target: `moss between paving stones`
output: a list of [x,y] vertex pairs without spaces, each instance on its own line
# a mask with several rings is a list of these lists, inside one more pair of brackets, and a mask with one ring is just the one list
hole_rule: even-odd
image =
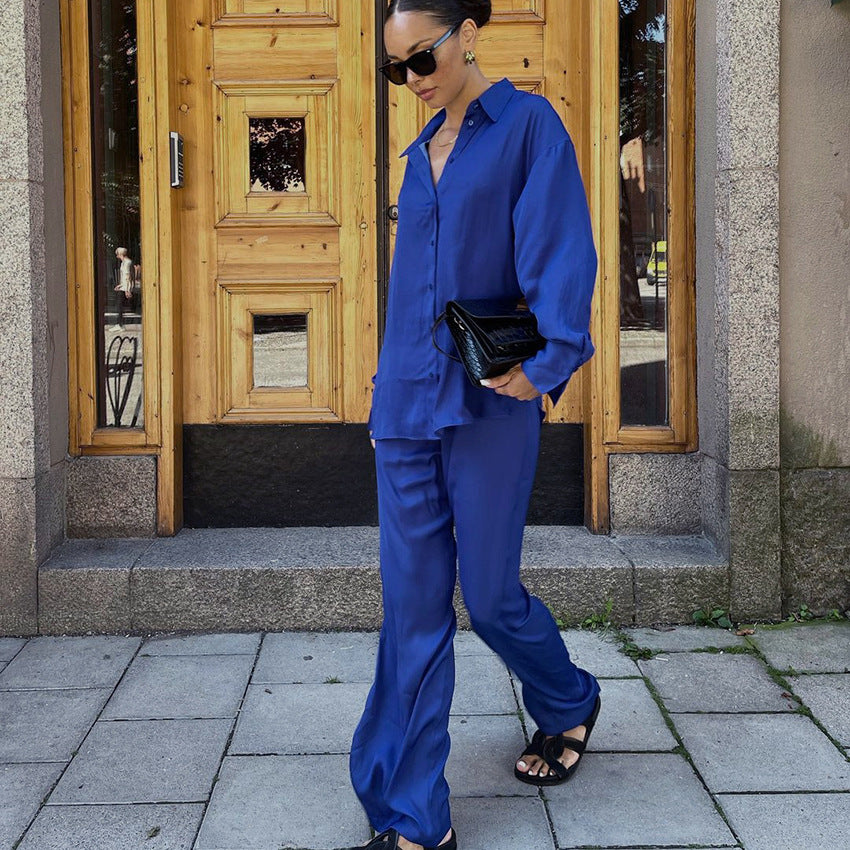
[[[743,635],[747,644],[721,648],[708,644],[704,647],[688,650],[684,652],[699,652],[741,654],[753,655],[762,662],[770,678],[798,704],[794,712],[807,717],[817,726],[846,758],[850,758],[850,752],[836,739],[828,731],[794,690],[786,676],[799,674],[793,669],[780,670],[770,664],[764,654],[752,639],[755,636]],[[850,621],[845,618],[814,618],[804,621],[788,621],[760,623],[738,628],[760,628],[764,630],[815,627],[820,625],[841,623],[850,629]],[[618,629],[614,633],[620,644],[619,650],[631,658],[648,659],[665,651],[639,646],[625,633]],[[693,763],[681,739],[677,734],[671,719],[658,693],[649,679],[643,676],[645,683],[658,704],[666,723],[679,744],[675,751],[681,750],[683,755]],[[718,628],[714,626],[703,626],[708,631]]]

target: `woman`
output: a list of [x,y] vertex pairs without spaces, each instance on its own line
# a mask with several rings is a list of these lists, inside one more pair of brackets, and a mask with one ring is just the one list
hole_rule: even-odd
[[[398,230],[390,278],[386,333],[378,363],[369,422],[377,474],[383,612],[374,680],[352,741],[350,763],[351,782],[377,834],[365,847],[371,850],[456,850],[458,840],[450,820],[449,789],[443,771],[450,747],[448,724],[455,674],[453,647],[456,619],[452,599],[457,574],[474,630],[521,680],[523,703],[539,729],[513,769],[518,779],[543,786],[572,776],[599,711],[599,682],[572,662],[550,610],[519,581],[523,528],[537,463],[543,392],[556,402],[573,372],[595,352],[587,330],[597,263],[586,198],[571,140],[559,116],[545,97],[517,90],[506,77],[491,85],[474,63],[478,30],[490,19],[491,3],[454,0],[391,0],[383,36],[389,60],[381,69],[395,84],[404,84],[438,111],[402,155],[408,157],[398,201]],[[449,298],[524,297],[547,344],[531,358],[478,387],[468,380],[461,364],[441,354],[432,343],[432,324]],[[441,349],[453,350],[449,328],[440,323],[434,336]]]

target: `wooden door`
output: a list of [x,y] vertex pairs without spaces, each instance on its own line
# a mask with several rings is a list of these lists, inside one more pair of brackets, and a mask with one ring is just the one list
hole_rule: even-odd
[[179,131],[185,139],[186,186],[183,190],[181,241],[183,277],[184,423],[317,422],[366,421],[376,345],[375,225],[373,3],[358,0],[183,0],[176,5],[176,71],[183,93]]
[[[335,425],[367,422],[377,358],[388,267],[378,262],[382,247],[392,253],[395,227],[386,213],[397,197],[406,161],[398,156],[434,113],[405,87],[387,86],[386,97],[377,97],[376,58],[384,56],[382,33],[383,0],[184,0],[171,6],[172,70],[177,93],[177,129],[185,141],[185,187],[179,190],[182,342],[184,425],[191,427],[254,425]],[[494,0],[492,21],[481,30],[477,55],[483,74],[494,82],[505,75],[519,88],[545,95],[562,117],[573,138],[586,179],[590,152],[587,60],[593,0]],[[573,379],[548,421],[581,423],[585,365]],[[379,168],[389,174],[387,196],[380,195]],[[206,469],[228,452],[220,449],[202,463]],[[308,524],[336,524],[321,515]],[[278,524],[267,514],[260,524]]]
[[[377,355],[377,226],[385,226],[385,209],[377,221],[374,38],[382,46],[371,1],[361,0],[183,0],[176,5],[176,69],[181,93],[179,131],[185,139],[186,185],[182,190],[181,246],[183,275],[184,421],[188,424],[226,422],[364,422],[368,415],[370,381]],[[587,158],[585,43],[587,3],[534,0],[495,0],[492,20],[480,33],[478,55],[483,73],[493,81],[507,75],[517,87],[542,94],[557,108],[573,137],[581,160]],[[398,196],[405,161],[397,156],[434,112],[404,87],[389,86],[388,156],[391,200]],[[580,421],[580,392],[574,379],[557,411],[561,420]],[[396,225],[390,225],[390,251]]]
[[[547,97],[559,113],[574,141],[580,165],[587,181],[589,172],[588,70],[587,65],[589,24],[593,0],[493,0],[491,21],[480,30],[475,57],[485,77],[494,82],[506,76],[517,88]],[[390,196],[397,199],[407,159],[398,156],[435,112],[405,87],[390,85],[389,90],[389,132]],[[548,422],[582,422],[582,367],[569,383],[562,397],[554,408],[547,396],[543,398]],[[397,225],[392,222],[390,244],[392,249]]]

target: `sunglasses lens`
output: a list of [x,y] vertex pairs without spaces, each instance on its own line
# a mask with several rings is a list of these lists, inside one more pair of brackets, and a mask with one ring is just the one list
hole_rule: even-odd
[[389,81],[397,85],[403,85],[406,81],[406,69],[402,62],[400,68],[398,63],[387,63],[387,64],[380,66],[379,69]]
[[431,52],[424,51],[414,55],[407,60],[408,66],[419,76],[427,76],[433,73],[436,69],[436,60]]

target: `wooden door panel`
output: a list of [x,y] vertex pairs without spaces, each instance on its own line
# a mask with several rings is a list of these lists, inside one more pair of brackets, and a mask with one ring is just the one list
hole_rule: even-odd
[[[250,84],[216,83],[215,90],[217,131],[214,168],[217,175],[217,225],[240,226],[261,225],[266,228],[276,225],[339,224],[339,179],[340,173],[339,133],[334,130],[340,121],[337,86],[320,84],[312,86],[301,81],[292,83]],[[253,163],[250,140],[253,133],[271,135],[275,132],[274,123],[302,149],[303,160],[296,169],[298,180],[286,189],[264,190],[252,176],[252,167],[264,164]]]
[[[285,414],[290,421],[333,421],[337,399],[331,381],[333,366],[338,359],[336,346],[327,346],[327,341],[336,339],[339,320],[337,280],[313,281],[300,279],[289,281],[218,281],[219,337],[221,341],[218,370],[220,376],[222,421],[240,421],[246,416],[259,420],[275,421]],[[303,318],[303,331],[299,322],[275,344],[263,346],[269,336],[255,333],[255,320],[257,316]],[[271,375],[271,379],[258,377],[260,370]]]
[[[475,56],[485,77],[494,82],[506,75],[517,88],[546,96],[560,115],[573,139],[588,189],[589,167],[588,73],[586,64],[591,0],[570,0],[566,2],[543,0],[494,0],[492,19],[480,32]],[[393,199],[398,197],[406,163],[399,155],[435,112],[405,87],[391,85],[389,92],[389,124],[390,194]],[[582,367],[572,378],[554,410],[548,397],[543,398],[549,422],[582,422],[582,382],[586,367]],[[392,221],[390,231],[390,250],[394,252],[397,223]]]
[[[524,18],[535,17],[543,19],[543,13],[545,0],[492,0],[493,19],[504,20],[520,20]],[[559,0],[549,0],[549,2],[559,2]]]
[[217,243],[219,264],[226,267],[230,276],[237,279],[267,278],[274,274],[282,256],[288,257],[295,268],[309,267],[318,278],[326,278],[338,273],[341,259],[338,240],[329,241],[329,231],[326,227],[306,226],[295,229],[283,227],[269,228],[261,233],[246,233],[238,229],[223,229],[219,231]]
[[185,95],[179,128],[186,142],[186,186],[181,197],[181,246],[183,269],[184,422],[188,423],[366,421],[377,342],[375,317],[377,300],[375,219],[373,5],[367,0],[346,3],[342,21],[335,0],[185,0],[176,7],[176,73]]
[[238,18],[239,26],[233,21],[214,27],[214,48],[215,75],[218,80],[240,81],[267,80],[339,81],[339,47],[340,27],[329,24],[325,26],[302,26],[281,16],[276,26],[272,27],[248,17]]
[[328,22],[336,20],[337,0],[218,0],[218,12],[219,18],[234,19],[245,16],[266,17],[278,22],[281,16],[304,17],[315,18],[322,22]]

